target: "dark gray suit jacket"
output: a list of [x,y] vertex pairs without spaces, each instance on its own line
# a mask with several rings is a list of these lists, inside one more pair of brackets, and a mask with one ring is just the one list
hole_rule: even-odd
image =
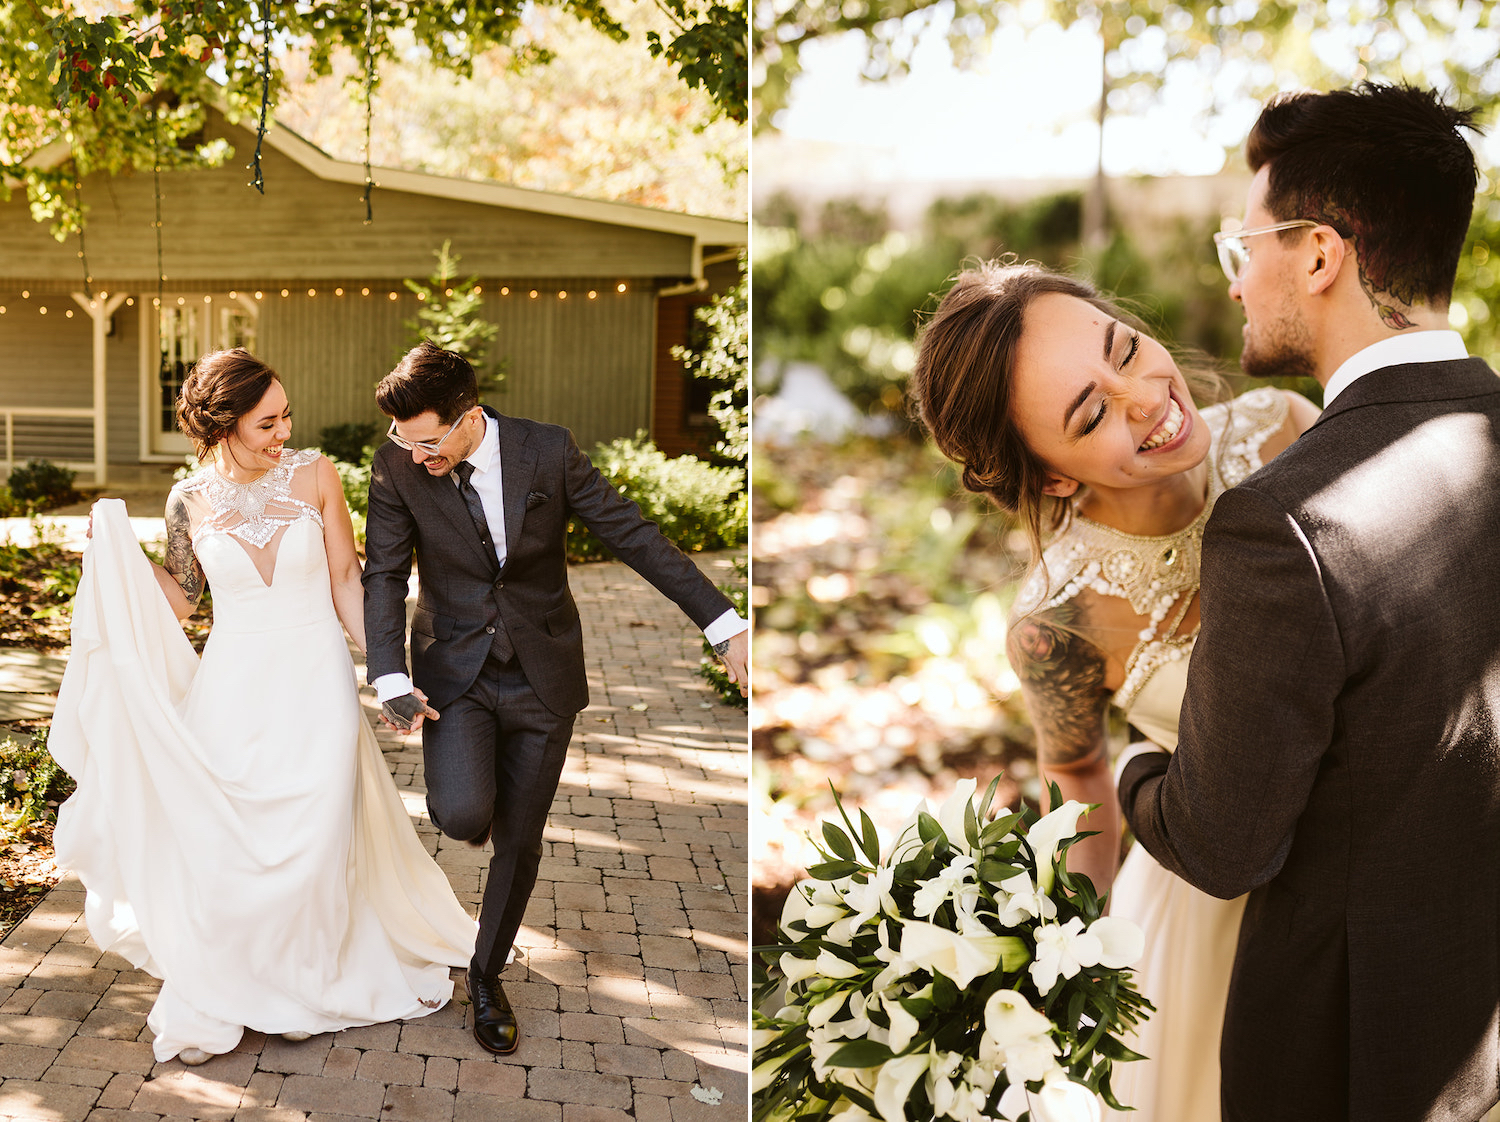
[[1478,1119],[1498,1097],[1497,1005],[1500,998],[1500,381],[1482,360],[1385,367],[1356,380],[1294,445],[1217,501],[1203,544],[1200,634],[1192,657],[1177,751],[1134,759],[1121,774],[1121,805],[1138,839],[1163,865],[1209,893],[1228,899],[1248,892],[1221,1047],[1224,1118],[1249,1122],[1347,1119],[1369,1122]]
[[530,686],[548,709],[567,717],[588,705],[581,623],[568,584],[564,541],[570,517],[579,517],[615,555],[647,579],[703,629],[733,605],[698,568],[600,474],[563,427],[501,415],[485,408],[498,421],[507,555],[504,570],[496,577],[465,503],[451,478],[433,478],[404,450],[389,442],[375,454],[370,484],[364,576],[368,679],[407,670],[405,601],[413,554],[418,562],[419,589],[411,636],[411,677],[439,711],[473,684],[490,650],[496,617],[503,621]]

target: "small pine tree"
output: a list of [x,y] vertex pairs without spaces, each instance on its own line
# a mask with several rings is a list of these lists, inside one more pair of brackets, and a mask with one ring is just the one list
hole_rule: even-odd
[[416,317],[403,321],[408,333],[408,346],[415,346],[425,339],[445,349],[465,356],[474,368],[481,396],[502,390],[508,364],[503,358],[486,365],[487,348],[498,334],[499,327],[478,315],[484,303],[474,275],[457,282],[460,255],[451,253],[451,242],[446,239],[440,250],[433,251],[438,260],[436,270],[423,282],[407,279],[402,283],[419,298],[420,306]]

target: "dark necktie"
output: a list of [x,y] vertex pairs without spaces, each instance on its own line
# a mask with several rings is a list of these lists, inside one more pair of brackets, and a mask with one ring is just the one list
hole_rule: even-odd
[[459,484],[459,491],[464,500],[487,555],[498,571],[498,558],[491,536],[491,532],[481,499],[470,479],[475,468],[473,464],[466,460],[460,462],[455,469]]

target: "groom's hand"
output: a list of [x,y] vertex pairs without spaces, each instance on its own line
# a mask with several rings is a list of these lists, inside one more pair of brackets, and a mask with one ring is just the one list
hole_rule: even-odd
[[714,647],[715,653],[723,663],[730,680],[738,686],[742,696],[747,696],[749,684],[748,662],[749,650],[749,628]]
[[389,727],[396,731],[403,733],[419,730],[424,719],[438,720],[441,715],[426,704],[427,698],[423,692],[414,688],[411,693],[390,699],[382,705],[381,719]]

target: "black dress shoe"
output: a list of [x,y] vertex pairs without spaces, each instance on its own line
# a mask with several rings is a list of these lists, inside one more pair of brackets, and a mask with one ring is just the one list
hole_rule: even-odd
[[472,1004],[474,1019],[474,1035],[479,1044],[492,1054],[506,1055],[513,1053],[518,1045],[518,1028],[515,1016],[497,976],[484,976],[471,967],[466,976],[468,993]]

